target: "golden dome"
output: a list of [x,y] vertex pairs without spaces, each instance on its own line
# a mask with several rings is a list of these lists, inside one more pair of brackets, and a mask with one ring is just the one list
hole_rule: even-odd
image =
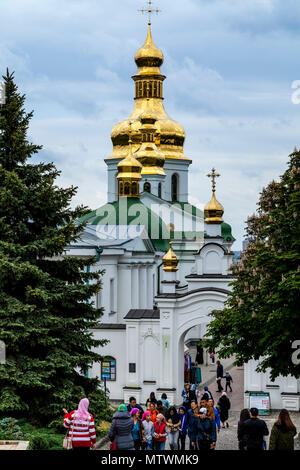
[[178,259],[173,250],[171,241],[170,240],[169,245],[170,247],[167,253],[166,253],[162,259],[163,263],[163,270],[166,272],[176,272],[178,269]]
[[133,153],[138,150],[142,142],[141,123],[140,118],[148,106],[156,121],[155,126],[160,137],[160,150],[166,158],[185,160],[189,160],[184,153],[183,148],[185,137],[185,133],[183,127],[178,123],[170,118],[164,109],[163,100],[163,82],[166,77],[162,75],[159,68],[163,61],[163,54],[155,45],[152,38],[150,26],[149,25],[147,38],[143,47],[138,50],[135,56],[135,60],[138,67],[137,74],[132,77],[135,83],[135,100],[133,110],[127,119],[117,123],[113,128],[111,134],[111,138],[113,145],[113,151],[109,158],[114,159],[121,159],[127,152],[130,127],[130,122],[132,125],[132,139]]
[[[151,29],[150,24],[148,27],[148,32],[146,40],[143,46],[136,52],[135,56],[135,60],[136,64],[140,69],[138,73],[142,74],[153,73],[153,68],[159,68],[163,63],[164,59],[162,51],[158,48],[155,45],[152,38]],[[157,71],[159,74],[160,72],[158,69]],[[146,69],[149,68],[149,70]]]
[[117,166],[118,172],[117,178],[119,191],[118,192],[119,196],[134,197],[139,197],[139,181],[142,179],[141,174],[142,167],[141,163],[136,160],[132,154],[132,150],[131,139],[129,139],[129,150],[128,154],[124,159],[119,162]]
[[210,201],[204,208],[205,219],[205,223],[210,224],[219,224],[223,223],[222,214],[223,216],[224,210],[224,209],[222,205],[217,200],[215,196],[215,178],[220,176],[220,175],[216,173],[214,168],[213,167],[212,172],[213,173],[206,175],[212,179],[212,197]]
[[[140,117],[141,125],[142,143],[138,151],[134,153],[134,157],[142,164],[142,175],[160,175],[165,176],[165,172],[163,168],[165,160],[165,155],[156,147],[155,139],[156,127],[154,126],[156,119],[154,115],[151,111],[149,107],[149,100],[148,98],[146,108]],[[157,136],[157,140],[160,141],[160,136]]]

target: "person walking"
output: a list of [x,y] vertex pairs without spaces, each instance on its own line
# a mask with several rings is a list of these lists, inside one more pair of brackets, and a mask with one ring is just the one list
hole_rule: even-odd
[[193,435],[195,414],[198,410],[198,407],[196,401],[191,401],[191,407],[187,412],[187,432],[189,439],[190,442],[189,446],[189,450],[195,450],[195,444],[193,441]]
[[155,396],[155,393],[153,392],[151,392],[149,397],[146,402],[146,408],[149,409],[150,407],[150,403],[155,403],[153,404],[157,405],[157,400]]
[[163,404],[166,408],[170,408],[170,404],[167,398],[166,392],[165,394],[164,392],[161,396],[161,400]]
[[195,413],[194,425],[193,434],[193,445],[197,442],[197,446],[199,451],[206,450],[210,450],[214,448],[216,444],[217,437],[216,430],[216,424],[214,420],[207,417],[207,408],[200,408],[199,412]]
[[160,413],[157,411],[155,403],[151,402],[150,401],[149,408],[151,420],[154,424],[156,421],[157,415]]
[[217,405],[220,409],[220,419],[222,424],[222,428],[229,427],[228,419],[229,415],[229,410],[231,406],[231,404],[229,399],[227,396],[226,392],[222,392],[222,394],[219,400]]
[[169,445],[171,450],[178,450],[179,428],[181,421],[176,409],[174,406],[171,406],[166,417],[166,420],[168,432],[168,437]]
[[223,387],[222,386],[221,381],[223,377],[223,366],[220,362],[220,360],[218,360],[216,361],[217,367],[217,376],[216,380],[217,382],[218,388],[217,392],[221,392],[223,391]]
[[168,408],[163,405],[162,400],[158,400],[157,403],[156,410],[157,408],[158,413],[164,414],[165,418],[168,412]]
[[79,401],[78,410],[74,410],[69,413],[66,409],[63,409],[65,415],[63,424],[65,428],[69,429],[69,437],[72,441],[72,449],[78,451],[87,451],[95,447],[96,441],[96,434],[93,415],[88,412],[89,401],[86,397]]
[[165,444],[167,436],[165,420],[164,416],[162,414],[158,414],[156,418],[156,422],[154,424],[154,432],[153,436],[154,450],[158,450],[158,451],[166,449],[165,448]]
[[214,406],[214,399],[212,398],[211,397],[208,401],[208,405],[213,408],[214,413],[215,417],[215,420],[217,428],[217,431],[219,434],[221,426],[220,421],[220,417],[218,409]]
[[112,442],[116,439],[117,450],[134,450],[134,444],[132,434],[132,430],[134,426],[134,421],[127,409],[127,407],[125,404],[121,404],[118,409],[114,414],[112,420],[111,426],[108,435],[111,442]]
[[245,441],[245,450],[263,450],[263,446],[264,436],[266,436],[270,433],[264,420],[258,419],[258,409],[254,407],[250,409],[250,419],[246,420],[245,422],[241,424],[240,429],[240,439]]
[[230,373],[228,372],[226,372],[225,376],[226,384],[225,389],[226,393],[227,391],[228,386],[230,388],[230,392],[232,392],[231,382],[233,382],[233,380]]
[[151,420],[150,411],[146,411],[143,415],[143,418],[142,423],[144,432],[143,436],[143,440],[146,445],[146,450],[152,450],[152,445],[153,437],[155,429],[154,428],[154,424]]
[[204,392],[202,398],[206,399],[208,402],[208,400],[213,398],[212,394],[209,390],[207,386],[204,386]]
[[245,436],[242,436],[241,433],[241,427],[243,423],[249,419],[250,419],[250,413],[248,409],[242,409],[240,413],[240,418],[238,423],[237,434],[239,450],[246,450],[246,443]]
[[140,410],[137,408],[133,408],[130,412],[130,416],[132,417],[134,425],[132,429],[132,435],[134,443],[134,446],[135,450],[140,450],[143,440],[143,431],[142,420],[139,418],[140,414]]
[[134,408],[138,408],[140,412],[139,418],[142,418],[142,416],[144,412],[143,408],[138,404],[136,402],[136,398],[134,397],[130,397],[129,402],[128,406],[127,404],[127,409],[129,412]]
[[195,390],[191,390],[191,385],[189,384],[185,384],[181,394],[183,398],[183,401],[182,406],[185,406],[186,410],[190,409],[190,405],[192,400],[197,400]]
[[215,354],[213,350],[210,354],[211,362],[211,364],[215,364]]
[[184,406],[180,406],[179,411],[180,424],[179,427],[179,432],[178,449],[181,450],[185,450],[185,444],[188,427],[188,419],[186,410]]
[[291,419],[288,410],[282,409],[280,412],[277,420],[274,424],[271,431],[269,445],[269,450],[281,451],[290,450],[294,450],[294,437],[297,433],[296,428]]

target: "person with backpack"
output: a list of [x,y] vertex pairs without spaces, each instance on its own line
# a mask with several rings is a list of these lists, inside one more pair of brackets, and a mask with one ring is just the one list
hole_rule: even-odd
[[66,409],[62,409],[65,412],[64,423],[63,422],[65,428],[69,429],[69,437],[72,441],[72,449],[78,451],[87,451],[95,447],[96,441],[96,434],[93,416],[88,412],[89,401],[86,397],[79,401],[78,410],[74,410],[69,413]]
[[283,408],[280,412],[277,420],[274,424],[271,431],[269,445],[269,450],[281,451],[284,450],[294,450],[294,437],[297,433],[296,427],[294,425],[290,417],[289,411]]
[[250,419],[246,420],[245,422],[241,424],[240,429],[240,439],[245,442],[245,450],[263,450],[263,446],[264,436],[266,436],[270,433],[264,420],[258,419],[258,409],[254,407],[250,409]]
[[217,437],[215,420],[207,417],[207,408],[200,408],[199,412],[195,412],[193,435],[192,442],[194,446],[197,441],[197,446],[199,451],[206,450],[210,450],[214,448],[216,444]]
[[229,414],[229,410],[231,406],[231,404],[229,399],[227,396],[226,392],[222,392],[222,394],[218,402],[217,406],[220,410],[220,418],[222,425],[223,430],[225,427],[225,423],[227,428],[229,427],[228,420]]
[[229,387],[231,393],[232,391],[231,382],[233,382],[233,380],[229,372],[226,372],[225,377],[226,383],[225,390],[227,393],[227,388]]
[[116,445],[116,450],[135,450],[134,445],[132,434],[132,430],[134,426],[134,421],[127,409],[127,407],[125,404],[121,404],[118,408],[118,410],[114,413],[110,429],[108,435],[111,442],[115,441]]

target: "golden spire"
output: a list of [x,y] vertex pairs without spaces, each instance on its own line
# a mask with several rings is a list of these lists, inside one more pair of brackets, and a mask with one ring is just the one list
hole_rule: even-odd
[[209,203],[205,206],[204,210],[205,218],[205,223],[210,224],[221,224],[223,221],[222,216],[224,212],[224,208],[223,207],[217,200],[215,196],[215,189],[216,185],[215,183],[215,179],[221,175],[217,173],[216,173],[214,168],[213,167],[211,174],[207,174],[208,177],[211,178],[212,184],[212,198]]
[[118,179],[118,192],[119,196],[132,197],[139,197],[139,182],[141,179],[141,171],[142,167],[141,163],[136,160],[132,154],[132,138],[131,125],[130,123],[129,140],[129,150],[127,155],[124,159],[119,162],[117,166],[118,170],[117,181]]
[[140,149],[136,152],[135,152],[134,156],[142,165],[142,175],[160,175],[165,176],[165,172],[163,168],[165,162],[165,158],[164,156],[157,147],[155,143],[155,134],[157,130],[155,126],[156,118],[151,111],[149,107],[149,97],[147,100],[147,105],[145,111],[141,114],[140,118],[142,125],[140,129],[142,136],[142,143]]
[[178,269],[178,259],[172,248],[172,243],[170,240],[169,245],[169,249],[162,259],[163,263],[163,270],[166,272],[176,272]]

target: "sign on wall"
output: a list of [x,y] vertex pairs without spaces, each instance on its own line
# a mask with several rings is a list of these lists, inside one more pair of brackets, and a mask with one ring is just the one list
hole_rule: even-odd
[[259,415],[269,415],[270,413],[270,394],[267,392],[250,392],[249,395],[249,408],[257,408],[259,412]]

